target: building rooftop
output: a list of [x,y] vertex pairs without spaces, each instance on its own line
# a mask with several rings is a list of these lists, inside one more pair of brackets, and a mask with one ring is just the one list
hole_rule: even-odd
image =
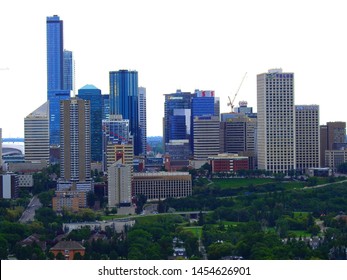
[[75,241],[60,241],[54,246],[49,250],[83,250],[85,249],[79,242]]
[[89,84],[86,85],[79,89],[82,90],[96,90],[94,89],[99,90],[98,88],[93,85]]

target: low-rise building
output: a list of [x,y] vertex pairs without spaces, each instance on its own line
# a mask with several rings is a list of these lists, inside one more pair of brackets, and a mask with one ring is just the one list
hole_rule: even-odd
[[78,253],[82,256],[84,256],[85,252],[85,247],[82,246],[79,242],[75,241],[60,241],[49,250],[49,251],[53,253],[56,258],[59,253],[61,253],[63,255],[66,260],[73,260],[76,254]]
[[71,211],[75,212],[79,211],[80,208],[86,208],[87,206],[87,193],[82,191],[64,190],[66,191],[56,191],[54,196],[52,200],[52,206],[53,210],[59,212],[65,209]]
[[145,195],[147,198],[147,200],[154,200],[165,199],[170,197],[179,198],[190,196],[192,193],[192,180],[191,175],[187,172],[154,172],[152,173],[134,173],[133,180],[133,196],[140,195]]
[[227,173],[236,172],[240,170],[249,170],[249,158],[245,156],[240,156],[237,154],[219,154],[219,155],[211,157],[208,158],[210,162],[212,170],[212,173],[218,173],[223,172]]

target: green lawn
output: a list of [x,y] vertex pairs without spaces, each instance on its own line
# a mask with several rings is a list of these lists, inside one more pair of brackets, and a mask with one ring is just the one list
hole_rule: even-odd
[[187,231],[192,232],[197,238],[201,238],[202,234],[202,226],[194,226],[192,227],[184,227],[184,230]]
[[303,230],[289,230],[288,232],[291,234],[295,235],[295,237],[310,237],[311,235],[312,234],[308,232]]
[[255,186],[264,184],[269,183],[275,182],[275,180],[270,178],[231,178],[227,179],[213,179],[214,184],[222,189],[236,188],[243,187],[247,187],[251,185]]

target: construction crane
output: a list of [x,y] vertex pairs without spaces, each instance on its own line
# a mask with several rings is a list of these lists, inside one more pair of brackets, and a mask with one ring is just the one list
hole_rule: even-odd
[[247,74],[247,72],[246,72],[235,94],[233,100],[231,100],[230,96],[228,96],[229,102],[227,105],[231,107],[231,108],[230,112],[233,113],[234,103],[235,100],[238,93],[240,89]]

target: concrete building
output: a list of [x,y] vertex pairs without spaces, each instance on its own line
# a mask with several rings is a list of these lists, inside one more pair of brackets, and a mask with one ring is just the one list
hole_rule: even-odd
[[139,105],[138,103],[139,115],[139,123],[141,136],[142,154],[146,155],[147,151],[147,123],[146,104],[146,88],[142,87],[138,87],[138,99]]
[[33,176],[32,174],[19,174],[18,177],[18,186],[21,188],[29,188],[33,187],[34,183]]
[[45,160],[48,165],[50,153],[49,144],[49,109],[48,102],[46,102],[38,108],[27,116],[25,117],[24,122],[24,134],[25,156],[25,161],[38,161]]
[[208,158],[210,162],[212,170],[212,173],[231,173],[236,172],[242,170],[249,170],[249,161],[248,157],[242,156],[240,156],[236,154],[230,154],[224,153],[226,154],[218,154],[217,156],[213,156]]
[[188,139],[185,140],[170,140],[170,142],[169,143],[165,143],[165,149],[166,153],[164,157],[165,157],[165,169],[168,171],[176,171],[184,167],[187,167],[192,156],[191,151],[191,147]]
[[13,199],[18,197],[19,187],[18,179],[18,175],[17,174],[9,173],[7,174],[0,174],[0,198],[3,199]]
[[321,125],[320,128],[320,166],[323,167],[328,166],[326,162],[325,161],[325,151],[328,150],[335,150],[334,145],[338,143],[346,143],[346,122],[327,122],[327,124],[325,125]]
[[132,173],[132,169],[131,165],[126,165],[121,163],[121,159],[113,164],[108,168],[108,207],[120,207],[125,206],[127,207],[131,205],[131,195]]
[[106,156],[107,160],[107,170],[111,165],[120,160],[122,161],[119,161],[123,164],[132,166],[133,164],[134,158],[134,154],[133,145],[131,144],[110,144],[108,145],[107,146],[107,152]]
[[319,150],[320,146],[319,143],[320,139],[319,134],[319,105],[295,105],[296,141],[296,170],[301,171],[304,175],[309,168],[318,168],[320,165],[320,154]]
[[250,160],[249,169],[256,169],[257,167],[256,149],[257,137],[257,119],[249,117],[243,113],[234,113],[232,117],[227,117],[231,114],[222,114],[222,119],[225,120],[221,122],[220,131],[220,153],[240,154],[240,153],[244,154],[248,156]]
[[296,168],[296,144],[294,98],[294,73],[283,73],[281,69],[273,69],[265,73],[257,75],[257,106],[258,112],[257,117],[258,123],[257,136],[258,168],[264,170],[276,173],[288,173]]
[[342,164],[343,163],[347,162],[347,149],[342,149],[340,150],[326,150],[325,153],[325,165],[335,172],[337,171],[338,166]]
[[74,212],[78,212],[80,208],[84,208],[88,206],[87,205],[86,192],[68,190],[64,190],[62,191],[57,191],[56,190],[55,195],[52,199],[52,209],[57,212],[62,212],[60,211],[66,210]]
[[190,196],[192,193],[192,182],[191,175],[187,172],[155,172],[151,173],[134,173],[133,182],[133,196],[144,194],[147,198],[147,200],[163,200],[167,198],[172,197],[177,198]]
[[58,183],[58,190],[66,189],[72,186],[85,191],[89,191],[92,189],[91,184],[91,150],[90,127],[90,104],[88,100],[84,100],[77,98],[72,98],[69,100],[65,100],[61,102],[61,124],[60,161],[61,177]]
[[194,117],[193,122],[193,133],[194,133],[193,137],[194,141],[193,146],[193,152],[194,160],[206,160],[209,156],[218,155],[220,148],[220,142],[219,138],[220,134],[220,124],[219,117],[215,116],[209,116],[202,116]]

